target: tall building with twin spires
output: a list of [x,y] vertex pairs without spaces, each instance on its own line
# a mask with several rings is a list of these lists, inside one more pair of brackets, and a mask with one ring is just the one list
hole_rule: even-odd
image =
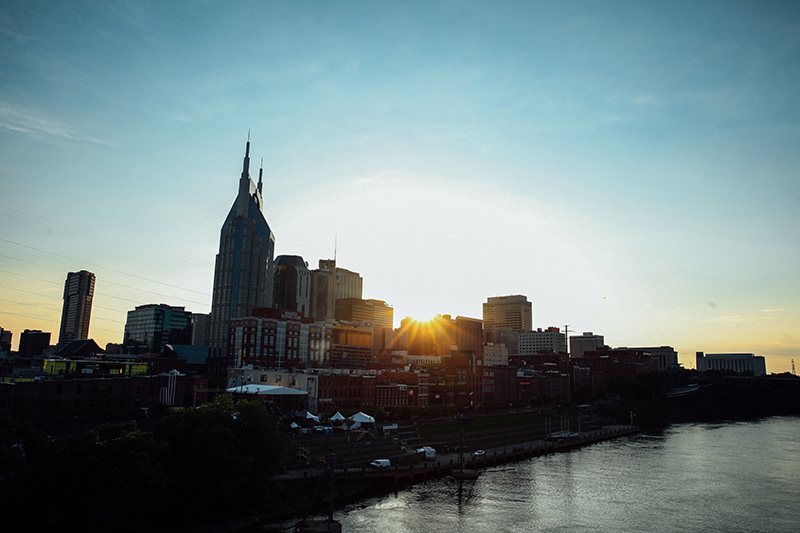
[[263,214],[262,182],[263,172],[263,161],[259,174],[258,184],[254,184],[249,175],[250,156],[250,141],[248,136],[242,173],[239,182],[238,194],[221,230],[219,252],[216,257],[210,321],[209,343],[211,355],[222,356],[227,354],[230,320],[251,315],[253,308],[271,307],[273,301],[273,282],[275,238]]

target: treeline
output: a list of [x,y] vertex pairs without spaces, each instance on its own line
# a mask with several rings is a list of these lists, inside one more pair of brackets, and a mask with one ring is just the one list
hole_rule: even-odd
[[[757,377],[736,375],[722,371],[699,372],[691,370],[676,370],[643,374],[636,377],[617,380],[609,385],[607,392],[619,395],[621,402],[616,405],[607,405],[600,408],[600,413],[627,424],[630,419],[630,412],[634,413],[634,423],[644,428],[659,428],[677,422],[741,420],[780,415],[800,415],[800,378],[790,375]],[[669,398],[668,391],[690,386],[696,386],[696,390],[684,395]]]
[[85,433],[52,439],[26,422],[9,418],[0,420],[0,501],[6,510],[3,514],[3,529],[26,531],[65,527],[91,531],[149,531],[196,523],[210,523],[232,517],[266,512],[279,492],[273,476],[280,471],[289,440],[261,402],[244,401],[235,405],[228,395],[198,409],[166,410],[157,421],[152,432],[140,431],[135,422],[104,425]]

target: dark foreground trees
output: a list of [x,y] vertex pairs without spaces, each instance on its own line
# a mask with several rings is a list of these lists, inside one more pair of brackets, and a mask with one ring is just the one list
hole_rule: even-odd
[[199,409],[171,411],[161,417],[152,433],[139,431],[134,422],[101,426],[87,433],[52,439],[28,424],[14,419],[0,419],[0,500],[5,508],[4,523],[12,530],[36,530],[51,527],[76,526],[88,531],[98,530],[137,531],[179,524],[214,521],[268,508],[274,488],[273,477],[281,467],[288,440],[261,403],[247,401],[234,405],[230,397],[223,397]]

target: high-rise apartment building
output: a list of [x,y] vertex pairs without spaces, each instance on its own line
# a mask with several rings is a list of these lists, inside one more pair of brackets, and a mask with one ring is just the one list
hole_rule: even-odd
[[483,319],[484,329],[491,330],[495,329],[508,328],[521,333],[532,330],[532,304],[528,301],[526,296],[520,295],[509,295],[511,296],[489,297],[483,305]]
[[302,257],[293,255],[280,255],[275,260],[274,303],[274,308],[295,311],[301,313],[305,316],[310,316],[311,284],[311,273]]
[[89,339],[89,329],[94,288],[95,284],[95,275],[90,272],[83,270],[78,272],[69,272],[66,280],[63,298],[63,305],[58,347],[62,348],[74,340]]
[[269,307],[273,302],[273,262],[275,238],[263,214],[262,182],[263,164],[259,174],[258,185],[254,184],[249,175],[250,156],[250,142],[248,138],[237,197],[221,229],[219,251],[216,258],[212,299],[211,322],[209,345],[213,356],[222,356],[228,353],[229,325],[231,318],[250,316],[254,308]]
[[164,344],[189,345],[192,341],[192,314],[183,307],[174,307],[164,304],[149,304],[140,306],[128,312],[124,333],[124,343],[126,347],[133,347],[141,351],[145,349],[153,353],[158,352]]

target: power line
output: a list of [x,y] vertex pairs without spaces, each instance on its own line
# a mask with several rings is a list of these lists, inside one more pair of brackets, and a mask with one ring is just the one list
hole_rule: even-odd
[[[56,296],[44,294],[12,287],[0,285],[0,288],[16,291],[39,296],[44,297],[49,299],[53,299],[61,301],[64,298],[61,296]],[[123,313],[127,313],[129,311],[100,306],[93,303],[92,308],[102,309],[110,311]]]
[[[53,225],[61,225],[63,230],[64,227],[80,231],[68,231],[66,232],[85,237],[98,238],[108,242],[118,244],[118,240],[100,233],[90,231],[80,227],[50,219],[5,206],[0,205],[0,209],[3,209],[41,220],[46,221],[48,224],[34,220],[31,220],[5,213],[0,212],[2,215],[29,223],[32,223],[44,226]],[[144,246],[139,244],[131,243],[126,241],[126,247],[136,249],[161,257],[172,259],[179,259],[183,261],[193,262],[197,266],[209,268],[213,268],[213,264],[205,261],[184,256],[180,256],[170,252]]]
[[[49,311],[56,313],[60,313],[60,310],[57,308],[52,308],[29,303],[23,302],[14,301],[1,298],[0,297],[0,301],[6,302],[14,304],[37,308]],[[101,320],[119,324],[125,324],[117,320],[109,319],[101,317],[92,317],[92,320]]]
[[132,274],[119,270],[89,262],[83,261],[67,256],[20,243],[6,239],[0,238],[0,241],[5,242],[36,251],[64,259],[81,263],[96,267],[120,274],[165,286],[205,296],[211,296],[210,294],[188,289],[182,287]]
[[[58,323],[59,322],[52,319],[45,318],[9,312],[0,310],[0,314],[20,317],[43,321],[46,322],[54,322]],[[112,333],[119,333],[119,330],[114,330],[92,326],[89,327],[93,330],[97,330],[104,331]]]
[[[184,302],[195,303],[199,305],[207,305],[207,302],[200,302],[181,297],[169,295],[155,291],[140,288],[111,281],[107,279],[102,279],[102,283],[120,286],[125,288],[153,294],[167,298],[180,300]],[[2,254],[0,254],[0,257],[17,261],[47,269],[63,273],[63,269],[56,268],[51,266]],[[24,275],[4,270],[0,270],[0,272],[4,272],[9,274],[16,275],[39,281],[60,285],[60,283]],[[94,294],[108,296],[121,299],[135,303],[140,303],[140,302],[117,297],[98,292]]]

